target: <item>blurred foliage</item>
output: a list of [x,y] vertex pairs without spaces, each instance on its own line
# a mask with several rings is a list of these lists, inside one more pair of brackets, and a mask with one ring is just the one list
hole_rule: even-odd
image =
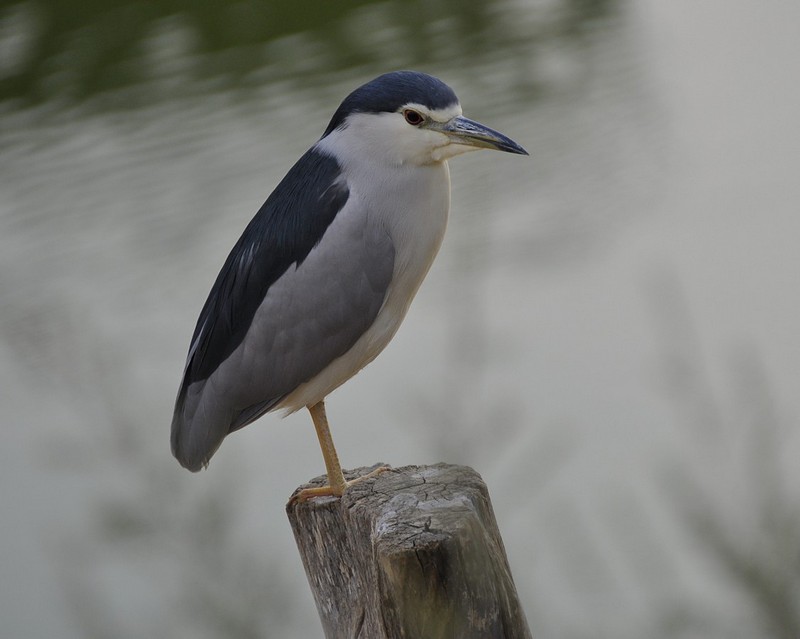
[[[564,0],[558,3],[543,3],[534,24],[518,25],[508,18],[509,0],[487,3],[480,0],[451,0],[370,2],[366,0],[295,2],[287,0],[259,1],[254,0],[189,2],[178,0],[105,1],[31,0],[0,3],[0,101],[13,101],[23,107],[51,100],[82,101],[95,95],[158,79],[180,78],[183,85],[192,79],[221,89],[254,87],[275,79],[307,80],[355,67],[382,70],[502,54],[509,62],[529,53],[524,46],[541,37],[578,37],[590,23],[610,13],[616,0]],[[113,106],[126,107],[131,96],[121,97]]]
[[112,344],[87,356],[88,369],[69,380],[77,392],[84,384],[96,388],[93,408],[102,427],[94,430],[94,445],[105,454],[83,456],[93,446],[87,442],[79,454],[83,468],[108,479],[80,534],[57,537],[56,561],[63,587],[61,591],[84,638],[173,637],[256,639],[283,636],[281,628],[290,622],[296,607],[284,569],[262,544],[242,543],[242,503],[235,497],[240,489],[232,476],[218,473],[210,490],[192,493],[188,488],[191,478],[162,463],[162,457],[153,455],[147,431],[137,421],[136,399],[119,390],[132,382],[114,363],[126,359]]
[[791,455],[793,434],[797,432],[796,421],[781,414],[767,374],[756,349],[749,345],[741,348],[731,367],[733,382],[729,398],[721,398],[703,358],[703,343],[697,332],[684,289],[675,277],[663,273],[652,288],[654,313],[662,340],[666,387],[675,406],[681,409],[692,447],[666,474],[666,483],[677,506],[677,515],[699,547],[700,555],[737,605],[741,619],[724,618],[704,601],[683,602],[672,619],[671,636],[742,637],[756,636],[777,639],[797,639],[800,635],[800,506],[788,470],[795,462]]

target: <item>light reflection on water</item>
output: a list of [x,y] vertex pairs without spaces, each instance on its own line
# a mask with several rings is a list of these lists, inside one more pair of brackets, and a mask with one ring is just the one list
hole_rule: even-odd
[[[437,74],[457,89],[466,114],[509,134],[532,152],[530,159],[478,153],[453,162],[453,217],[443,251],[397,339],[368,371],[336,393],[329,408],[344,465],[449,462],[473,464],[488,481],[532,628],[556,636],[579,594],[589,628],[601,627],[602,612],[628,606],[652,630],[655,614],[638,596],[642,581],[619,579],[620,565],[605,562],[596,549],[614,539],[584,539],[578,531],[595,508],[590,492],[568,491],[598,474],[603,454],[620,455],[616,441],[641,454],[650,444],[631,437],[627,424],[653,412],[645,397],[627,397],[626,384],[642,374],[600,334],[637,330],[613,324],[614,314],[577,318],[575,299],[559,299],[562,277],[632,233],[663,189],[664,124],[642,73],[642,52],[626,12],[612,2],[439,2],[429,3],[241,3],[178,13],[169,5],[111,3],[107,12],[28,1],[0,14],[0,313],[0,379],[9,444],[0,455],[0,486],[19,527],[0,559],[21,576],[0,617],[46,636],[249,636],[255,627],[267,636],[316,637],[319,628],[282,511],[282,502],[297,484],[322,470],[307,416],[268,418],[227,441],[207,473],[185,475],[169,456],[167,432],[172,403],[193,323],[216,272],[245,224],[294,160],[319,136],[338,101],[354,86],[389,68],[415,67]],[[645,535],[638,548],[659,571],[663,587],[678,587],[680,578],[659,564],[659,534],[638,510],[631,527]],[[55,574],[65,591],[45,590],[52,616],[34,615],[31,602]],[[587,272],[581,292],[588,298],[606,292]],[[577,340],[547,343],[536,331]],[[585,379],[566,366],[586,359]],[[614,361],[608,384],[592,381]],[[530,490],[528,502],[520,503],[516,486]],[[69,613],[77,626],[71,635],[64,625]],[[32,541],[42,534],[48,554]]]

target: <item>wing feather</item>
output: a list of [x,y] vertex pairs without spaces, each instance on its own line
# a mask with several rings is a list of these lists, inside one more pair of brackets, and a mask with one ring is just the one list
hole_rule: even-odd
[[183,380],[177,397],[172,426],[172,451],[182,465],[194,471],[204,467],[228,433],[249,423],[275,407],[298,386],[317,375],[335,359],[347,352],[374,321],[389,289],[395,254],[385,231],[370,224],[358,207],[350,205],[350,193],[336,160],[312,149],[294,166],[254,217],[229,255],[200,314],[191,343]]
[[338,164],[334,158],[311,149],[298,161],[265,202],[251,221],[231,251],[214,284],[199,316],[192,339],[182,389],[194,382],[206,379],[241,343],[256,311],[270,287],[292,264],[300,264],[319,241],[334,218],[348,200],[349,192],[341,177]]

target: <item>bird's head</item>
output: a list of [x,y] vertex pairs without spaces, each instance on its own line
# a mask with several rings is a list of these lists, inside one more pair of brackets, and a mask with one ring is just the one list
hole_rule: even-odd
[[379,163],[424,165],[442,162],[459,154],[483,148],[528,155],[522,147],[506,136],[486,126],[464,117],[457,97],[451,88],[438,79],[423,73],[411,71],[398,71],[382,75],[352,92],[340,105],[323,135],[321,142],[344,160],[348,156]]

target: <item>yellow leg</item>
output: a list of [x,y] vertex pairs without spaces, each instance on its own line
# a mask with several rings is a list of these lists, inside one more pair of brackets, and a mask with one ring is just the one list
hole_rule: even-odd
[[329,489],[327,492],[317,494],[327,494],[337,496],[341,496],[347,486],[332,438],[325,411],[324,400],[308,407],[314,424],[326,467],[328,485],[321,489]]
[[308,407],[314,424],[326,467],[328,485],[318,487],[303,489],[292,498],[290,502],[303,501],[318,496],[341,496],[349,485],[366,479],[371,478],[390,468],[386,466],[382,466],[364,476],[351,481],[346,481],[343,474],[336,450],[334,446],[325,411],[324,400]]

